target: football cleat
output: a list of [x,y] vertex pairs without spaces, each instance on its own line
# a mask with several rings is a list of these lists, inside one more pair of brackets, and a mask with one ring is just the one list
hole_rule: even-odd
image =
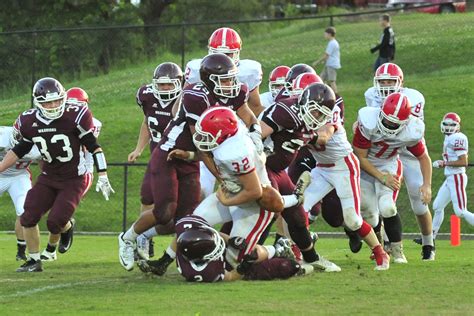
[[422,238],[415,238],[414,237],[413,242],[419,245],[422,245]]
[[150,272],[157,275],[162,276],[165,274],[170,264],[174,262],[174,259],[172,258],[165,252],[163,256],[160,259],[152,261],[148,261],[146,262],[148,266],[146,269],[147,271],[145,272]]
[[397,243],[391,243],[390,248],[391,252],[390,253],[394,260],[394,263],[405,264],[408,262],[404,254],[403,250],[403,246],[401,242]]
[[434,246],[429,245],[425,245],[423,246],[422,247],[422,260],[425,261],[434,261],[435,259],[435,253]]
[[375,255],[374,253],[375,262],[376,260],[376,266],[374,269],[374,270],[379,271],[388,270],[390,265],[390,256],[385,252],[383,252],[379,255]]
[[345,232],[347,236],[349,239],[349,247],[352,253],[357,253],[361,250],[362,246],[362,243],[361,238],[357,232],[345,229]]
[[71,227],[65,232],[60,234],[60,240],[58,249],[59,253],[64,253],[68,251],[72,245],[73,241],[73,237],[75,224],[75,220],[73,217],[70,221],[71,223]]
[[43,271],[42,267],[42,263],[41,260],[38,260],[30,259],[27,261],[17,269],[16,268],[16,272],[41,272]]
[[297,181],[295,189],[293,193],[297,198],[298,202],[298,205],[301,205],[304,201],[304,192],[311,182],[311,173],[308,171],[304,171],[300,176]]
[[292,251],[294,255],[296,261],[300,263],[301,261],[302,263],[303,259],[301,251],[298,246],[294,243],[292,243],[291,246]]
[[56,251],[52,252],[50,252],[45,249],[41,254],[40,259],[43,261],[47,261],[49,262],[57,260],[57,255]]
[[334,263],[319,255],[319,259],[313,262],[305,263],[312,265],[314,268],[324,272],[340,272],[341,268]]
[[149,241],[149,256],[150,258],[154,257],[155,254],[154,249],[154,244],[155,244],[153,239],[151,238]]
[[275,248],[275,257],[287,258],[290,259],[295,260],[296,258],[295,254],[293,253],[292,248],[291,242],[289,239],[285,238],[279,238],[275,244],[274,246]]
[[142,234],[137,237],[136,243],[136,247],[137,253],[140,259],[149,260],[149,251],[150,241]]
[[315,245],[319,238],[318,234],[316,232],[312,231],[308,232],[310,233],[311,241],[312,239],[313,247]]
[[134,270],[133,269],[135,260],[134,256],[134,252],[136,247],[135,243],[129,240],[124,240],[123,237],[124,233],[122,233],[118,236],[119,244],[119,257],[121,265],[128,271]]
[[300,265],[298,272],[294,275],[297,276],[302,276],[310,274],[314,272],[314,267],[310,264],[300,264]]
[[25,251],[26,253],[26,245],[21,245],[17,244],[17,248],[16,261],[27,261],[27,257]]

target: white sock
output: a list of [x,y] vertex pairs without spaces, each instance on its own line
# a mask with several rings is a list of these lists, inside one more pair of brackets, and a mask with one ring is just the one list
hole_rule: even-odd
[[172,246],[168,246],[168,247],[165,252],[173,259],[177,258],[176,257],[176,252],[170,247]]
[[434,246],[433,239],[433,234],[428,234],[430,235],[422,235],[422,245],[425,245]]
[[296,196],[297,195],[292,194],[290,195],[286,195],[282,196],[284,203],[284,208],[288,208],[296,205],[297,203],[298,205],[298,200]]
[[29,253],[29,257],[34,260],[36,261],[40,260],[40,254],[39,252],[37,253]]
[[130,241],[135,242],[139,234],[136,233],[134,229],[134,223],[127,232],[123,235],[123,239],[125,240],[129,240]]
[[149,229],[142,234],[144,236],[148,239],[152,239],[151,238],[158,235],[158,233],[156,231],[155,227],[153,227]]
[[264,246],[266,249],[268,253],[268,259],[270,259],[274,257],[276,252],[276,250],[274,246],[270,245],[264,245]]

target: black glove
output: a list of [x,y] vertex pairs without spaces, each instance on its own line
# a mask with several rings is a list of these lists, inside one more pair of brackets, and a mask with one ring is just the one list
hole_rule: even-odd
[[245,239],[245,238],[236,236],[238,237],[233,237],[228,240],[228,246],[240,251],[245,250],[247,247],[247,243]]
[[237,272],[242,275],[246,274],[254,263],[257,261],[258,257],[257,250],[255,249],[253,249],[251,253],[244,256],[241,262],[237,267]]

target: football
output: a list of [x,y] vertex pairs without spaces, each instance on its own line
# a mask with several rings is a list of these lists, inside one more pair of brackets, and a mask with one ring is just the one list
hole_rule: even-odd
[[257,200],[258,204],[263,208],[268,211],[278,213],[282,212],[284,208],[284,202],[282,197],[278,191],[269,185],[266,185],[262,187],[262,196],[261,198]]

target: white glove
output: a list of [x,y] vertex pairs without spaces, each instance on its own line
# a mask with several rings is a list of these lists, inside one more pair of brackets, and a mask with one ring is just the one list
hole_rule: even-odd
[[432,166],[435,168],[441,168],[445,167],[445,162],[442,160],[437,160],[433,162]]
[[258,124],[254,124],[250,127],[249,131],[249,135],[256,147],[257,152],[259,155],[263,153],[264,149],[263,143],[262,140],[262,134],[260,126]]
[[293,154],[298,150],[300,149],[300,147],[304,145],[304,141],[303,141],[299,139],[292,139],[289,141],[287,141],[282,144],[282,148]]
[[107,176],[108,175],[100,175],[98,178],[98,180],[96,186],[96,192],[97,192],[101,191],[106,201],[108,201],[111,193],[115,193],[115,192],[111,186],[111,185]]
[[238,184],[234,182],[230,181],[228,181],[224,180],[222,183],[223,188],[227,191],[234,194],[240,192],[242,189],[242,187]]

